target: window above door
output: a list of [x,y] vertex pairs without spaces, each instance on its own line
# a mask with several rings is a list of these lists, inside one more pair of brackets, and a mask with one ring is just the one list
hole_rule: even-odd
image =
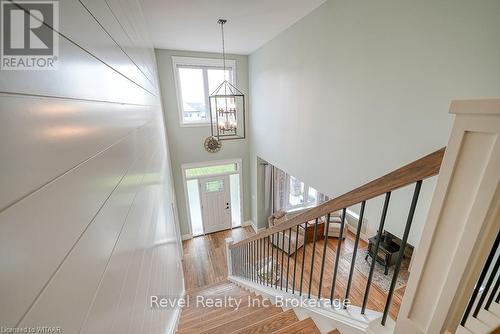
[[237,162],[232,162],[230,163],[218,164],[214,165],[210,165],[202,167],[185,168],[185,174],[186,178],[193,178],[211,176],[215,175],[230,174],[238,173],[239,169],[238,167],[239,163]]
[[172,58],[178,105],[180,122],[180,126],[210,126],[209,95],[225,80],[235,85],[235,70],[236,65],[234,60],[226,60],[226,71],[224,72],[223,64],[221,59],[183,57],[173,56]]

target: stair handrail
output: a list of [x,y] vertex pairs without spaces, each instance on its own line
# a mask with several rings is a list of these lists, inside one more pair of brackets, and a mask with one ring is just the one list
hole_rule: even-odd
[[368,200],[403,187],[439,174],[440,168],[446,147],[444,147],[436,151],[361,186],[340,196],[336,197],[293,217],[278,225],[267,229],[252,236],[231,245],[230,249],[236,248],[256,240],[262,239],[276,233],[288,230],[306,222],[322,217],[342,209]]

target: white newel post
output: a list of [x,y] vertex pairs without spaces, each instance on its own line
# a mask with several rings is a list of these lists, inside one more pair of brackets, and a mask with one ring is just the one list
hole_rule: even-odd
[[500,99],[452,101],[450,113],[455,114],[455,121],[443,161],[426,223],[414,258],[412,270],[395,328],[396,334],[455,333],[458,325],[482,266],[500,227]]
[[232,264],[231,249],[229,248],[234,242],[232,238],[227,238],[225,239],[226,245],[226,255],[228,272],[228,276],[232,276]]

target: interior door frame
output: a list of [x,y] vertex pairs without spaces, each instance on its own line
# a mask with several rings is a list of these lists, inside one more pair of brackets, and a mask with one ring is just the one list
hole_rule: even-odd
[[[187,182],[189,180],[200,179],[200,177],[186,177],[186,170],[191,168],[204,167],[214,166],[227,164],[234,163],[237,165],[237,172],[231,172],[211,174],[202,176],[203,177],[217,176],[239,174],[239,181],[240,185],[239,189],[240,205],[240,222],[242,227],[244,222],[243,217],[244,208],[243,191],[243,179],[242,158],[234,159],[217,160],[193,163],[182,164],[181,167],[183,182],[184,195],[186,207],[189,233],[189,236],[184,236],[183,239],[189,239],[193,237],[191,214],[188,195]],[[201,206],[201,193],[199,189],[199,201]],[[203,222],[203,213],[202,215],[202,224]],[[205,231],[204,233],[201,235],[205,235]]]

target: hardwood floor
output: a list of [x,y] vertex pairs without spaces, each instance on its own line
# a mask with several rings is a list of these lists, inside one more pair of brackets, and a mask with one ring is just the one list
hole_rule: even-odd
[[183,265],[186,288],[187,292],[227,280],[227,272],[225,246],[225,238],[232,237],[235,242],[242,240],[254,234],[252,227],[243,227],[219,232],[197,237],[183,242],[183,252],[184,250]]
[[[183,264],[187,291],[190,292],[206,286],[225,281],[227,277],[225,246],[225,239],[231,237],[237,242],[255,234],[251,227],[244,227],[211,234],[191,239],[183,242],[184,255]],[[326,259],[321,296],[328,299],[331,291],[333,268],[335,261],[338,238],[328,238],[328,240],[320,240],[316,244],[311,293],[317,296],[324,242],[327,242]],[[352,304],[358,306],[362,305],[367,279],[362,273],[355,268],[349,298]],[[335,294],[335,298],[344,298],[350,267],[350,262],[341,256],[338,273]],[[375,285],[371,285],[367,308],[382,312],[388,295]],[[313,247],[312,243],[307,243],[306,248],[302,293],[308,294]],[[395,290],[389,313],[392,318],[396,318],[400,307],[405,287]],[[349,232],[341,248],[341,255],[353,251],[354,243],[354,235]],[[296,289],[298,289],[300,276],[300,269],[302,265],[302,249],[298,249],[297,258]],[[294,254],[290,258],[290,267],[288,271],[289,285],[291,287],[293,276]],[[284,272],[286,275],[287,258],[285,253],[284,260]],[[368,245],[360,239],[359,248],[363,248]],[[278,257],[281,262],[281,252]],[[274,253],[276,257],[276,247]]]

